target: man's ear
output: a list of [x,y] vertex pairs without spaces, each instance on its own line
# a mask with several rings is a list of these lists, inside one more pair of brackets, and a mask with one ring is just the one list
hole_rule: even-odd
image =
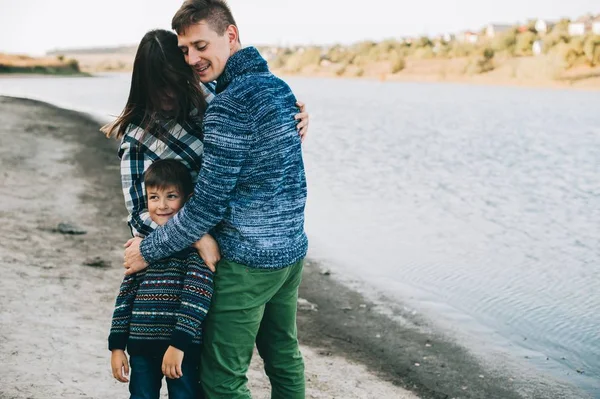
[[239,32],[237,26],[233,25],[229,25],[227,28],[226,34],[228,37],[230,48],[232,51],[239,43]]

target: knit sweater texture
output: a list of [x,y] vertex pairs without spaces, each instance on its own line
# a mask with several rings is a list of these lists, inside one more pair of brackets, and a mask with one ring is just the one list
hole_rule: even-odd
[[209,106],[204,119],[204,158],[193,196],[174,217],[143,240],[140,249],[145,261],[152,262],[188,247],[209,231],[219,243],[224,258],[255,268],[273,269],[288,266],[306,256],[308,242],[304,229],[304,213],[307,191],[301,144],[294,117],[298,110],[295,97],[287,84],[269,72],[266,62],[254,47],[249,47],[238,51],[229,58],[224,71],[217,81],[217,95]]
[[169,346],[173,346],[185,352],[186,356],[197,357],[202,340],[202,323],[210,306],[213,290],[213,275],[194,250],[186,250],[171,257],[154,263],[148,268],[140,272],[125,277],[121,285],[116,301],[109,338],[109,350],[118,349],[127,349],[129,355],[162,356]]

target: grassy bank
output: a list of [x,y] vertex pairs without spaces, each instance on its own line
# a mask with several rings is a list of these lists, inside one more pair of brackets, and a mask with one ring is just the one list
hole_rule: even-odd
[[[353,63],[323,61],[319,55],[314,60],[305,64],[296,62],[304,55],[297,50],[284,64],[271,57],[264,47],[261,52],[269,59],[269,65],[276,74],[284,76],[295,76],[350,78],[362,78],[383,81],[450,82],[473,84],[506,85],[519,85],[543,87],[559,87],[580,88],[600,90],[600,66],[593,67],[583,64],[564,69],[563,64],[555,54],[548,54],[537,56],[510,57],[497,55],[493,60],[493,68],[480,73],[477,59],[468,56],[451,58],[420,58],[416,56],[408,56],[400,61],[396,59],[384,59],[367,62],[359,60]],[[64,53],[71,59],[76,60],[77,66],[82,72],[75,72],[67,67],[63,69],[52,64],[43,64],[12,69],[8,72],[33,73],[68,74],[108,72],[131,72],[135,52],[133,48],[127,48],[128,52],[114,48],[114,52],[85,52]],[[0,59],[0,74],[2,71],[2,63]]]
[[89,74],[81,71],[78,60],[73,59],[68,59],[63,56],[51,57],[33,57],[22,55],[16,55],[0,54],[0,74],[34,74],[57,75],[82,75],[89,76]]
[[268,58],[271,68],[285,75],[296,74],[314,76],[331,76],[360,78],[364,77],[382,80],[453,81],[493,84],[524,84],[540,86],[573,86],[600,89],[600,35],[590,32],[580,35],[570,35],[568,20],[561,20],[550,31],[538,32],[533,21],[527,25],[516,25],[494,34],[474,33],[470,36],[473,40],[457,35],[434,37],[391,39],[378,42],[365,41],[349,45],[277,47],[262,47],[261,52]]
[[[279,75],[295,75],[319,77],[363,78],[385,81],[417,81],[454,82],[497,85],[523,85],[527,86],[600,89],[600,36],[590,32],[582,36],[571,36],[568,31],[569,20],[562,20],[546,32],[537,32],[534,24],[513,27],[492,37],[481,33],[474,43],[457,36],[449,38],[435,37],[392,39],[379,42],[365,41],[349,45],[280,47],[274,46],[258,47],[272,70]],[[60,50],[50,54],[47,58],[51,63],[37,63],[20,72],[57,73],[78,69],[90,73],[114,71],[128,72],[132,70],[136,46],[122,46],[110,48]],[[62,66],[57,67],[57,60],[62,60]],[[3,64],[0,56],[0,69]]]
[[359,67],[355,65],[340,66],[335,64],[309,65],[296,69],[281,67],[274,69],[275,74],[286,76],[324,77],[341,78],[363,78],[381,81],[447,82],[454,82],[471,84],[510,85],[563,88],[575,88],[600,90],[600,67],[578,66],[565,71],[557,70],[551,56],[532,57],[507,58],[495,61],[494,69],[484,73],[469,73],[473,61],[468,57],[448,59],[428,59],[408,58],[404,59],[404,68],[400,71],[393,73],[391,62],[381,61]]

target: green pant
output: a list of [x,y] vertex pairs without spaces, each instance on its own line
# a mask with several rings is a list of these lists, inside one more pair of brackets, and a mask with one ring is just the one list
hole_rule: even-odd
[[248,389],[246,375],[251,359],[255,342],[259,353],[263,359],[265,371],[270,380],[272,388],[271,399],[305,399],[304,363],[298,346],[296,320],[298,289],[302,278],[303,260],[282,269],[274,270],[255,269],[223,259],[218,265],[214,280],[215,288],[210,310],[204,324],[204,339],[200,364],[200,378],[206,399],[227,398],[252,398]]

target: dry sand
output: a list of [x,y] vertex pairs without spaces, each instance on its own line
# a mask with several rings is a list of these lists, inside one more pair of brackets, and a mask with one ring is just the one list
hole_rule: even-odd
[[[0,398],[107,398],[128,397],[127,386],[117,382],[111,377],[107,337],[113,304],[122,276],[122,243],[128,238],[123,201],[119,185],[119,172],[114,143],[107,141],[98,131],[98,124],[79,114],[32,101],[0,97],[0,113],[3,122],[0,128],[0,263],[2,273],[0,291]],[[307,367],[308,398],[418,398],[408,391],[380,379],[361,365],[337,355],[319,354],[320,349],[302,345]],[[262,370],[259,357],[255,356],[249,375],[254,398],[269,398],[269,384]],[[71,222],[88,232],[82,235],[61,234],[55,230],[60,222]]]

